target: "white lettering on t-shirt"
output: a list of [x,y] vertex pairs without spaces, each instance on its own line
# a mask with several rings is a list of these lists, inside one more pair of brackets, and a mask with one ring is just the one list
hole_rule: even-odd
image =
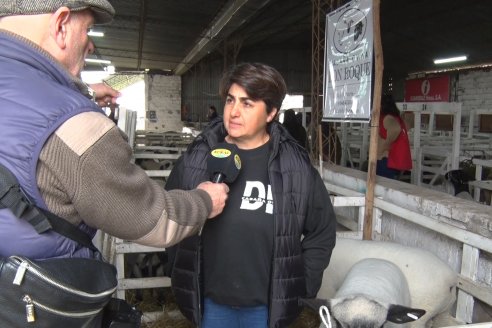
[[[260,181],[247,181],[243,195],[241,204],[240,209],[250,210],[252,211],[260,209],[265,203],[266,205],[265,213],[269,214],[273,214],[273,200],[271,188],[268,184],[268,192],[266,192],[264,184]],[[252,197],[254,189],[256,190],[257,197]]]

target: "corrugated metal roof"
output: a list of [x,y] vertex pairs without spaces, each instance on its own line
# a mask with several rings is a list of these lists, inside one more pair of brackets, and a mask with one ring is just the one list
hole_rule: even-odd
[[[226,39],[240,40],[241,49],[266,47],[282,49],[288,47],[310,48],[312,0],[147,0],[112,0],[117,13],[114,22],[110,25],[98,27],[106,33],[105,38],[95,39],[97,56],[112,60],[118,70],[142,70],[146,68],[167,73],[184,73],[204,56],[214,52],[221,53],[223,49],[222,41]],[[469,64],[492,62],[492,0],[383,0],[381,4],[381,27],[384,52],[385,72],[390,72],[394,75],[404,76],[408,73],[436,68],[432,61],[436,57],[466,53]],[[311,67],[304,67],[307,72]]]

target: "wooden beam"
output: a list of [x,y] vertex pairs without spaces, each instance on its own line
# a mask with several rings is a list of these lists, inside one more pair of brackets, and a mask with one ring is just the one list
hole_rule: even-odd
[[373,12],[374,45],[375,59],[375,75],[373,99],[373,106],[371,114],[370,131],[370,142],[367,180],[366,205],[364,218],[363,237],[364,240],[371,240],[372,238],[373,223],[374,191],[376,180],[376,168],[378,141],[380,109],[382,91],[383,69],[384,71],[383,55],[380,26],[380,0],[373,0],[372,10]]
[[462,275],[458,275],[458,287],[466,292],[471,295],[472,295],[478,299],[489,305],[492,305],[492,287],[482,285],[478,286],[476,282],[471,279],[466,277]]
[[138,278],[118,279],[118,290],[135,289],[160,288],[169,287],[171,286],[171,278],[167,277],[152,277],[148,278]]

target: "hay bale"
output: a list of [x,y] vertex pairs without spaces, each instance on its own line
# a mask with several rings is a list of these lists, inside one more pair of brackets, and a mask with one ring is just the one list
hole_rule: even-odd
[[288,327],[290,328],[319,328],[321,321],[317,312],[309,308],[303,308],[302,312],[301,313],[297,319]]

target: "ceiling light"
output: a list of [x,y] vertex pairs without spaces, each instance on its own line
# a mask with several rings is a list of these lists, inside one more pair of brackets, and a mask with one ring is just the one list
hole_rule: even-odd
[[95,37],[104,37],[104,32],[95,31],[91,30],[89,30],[88,35],[88,36]]
[[465,61],[467,60],[467,56],[458,56],[456,57],[444,58],[440,59],[436,59],[434,60],[434,64],[441,64],[454,62]]
[[87,58],[84,60],[88,63],[89,63],[107,64],[107,65],[111,64],[111,61],[110,60],[106,60],[93,58]]

